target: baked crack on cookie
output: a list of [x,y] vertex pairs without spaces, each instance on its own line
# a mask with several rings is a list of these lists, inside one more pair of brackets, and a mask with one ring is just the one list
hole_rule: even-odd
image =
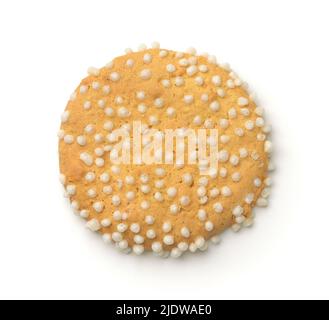
[[[267,207],[272,181],[268,174],[273,168],[270,159],[272,144],[268,137],[271,127],[265,123],[263,109],[257,106],[247,86],[227,64],[218,63],[215,57],[206,54],[198,55],[192,47],[184,53],[161,49],[157,42],[149,49],[142,45],[137,52],[127,49],[125,55],[116,58],[102,68],[89,68],[87,76],[73,93],[63,114],[59,138],[59,148],[61,181],[75,213],[87,220],[87,227],[91,230],[100,233],[106,243],[113,243],[120,251],[139,255],[148,250],[162,257],[179,257],[185,252],[205,251],[210,243],[219,244],[221,232],[229,228],[236,232],[242,228],[251,226],[254,219],[253,206]],[[204,153],[205,149],[211,149],[211,156]]]

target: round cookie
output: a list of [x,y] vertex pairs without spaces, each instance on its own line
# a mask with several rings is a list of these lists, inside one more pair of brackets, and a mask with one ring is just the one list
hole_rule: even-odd
[[[271,129],[264,121],[262,108],[257,107],[246,86],[228,66],[217,63],[215,57],[206,55],[198,56],[193,48],[184,53],[160,49],[156,43],[151,50],[143,46],[137,53],[130,50],[123,56],[118,57],[101,69],[90,68],[86,77],[72,95],[62,118],[62,123],[59,135],[59,145],[61,180],[75,212],[87,220],[87,227],[91,230],[101,233],[105,242],[113,242],[123,252],[133,252],[138,255],[148,250],[162,256],[180,257],[184,251],[206,250],[209,242],[217,243],[221,232],[230,227],[235,231],[251,225],[253,221],[252,209],[255,205],[266,206],[271,180],[267,175],[272,166],[269,162],[269,155],[272,151],[272,144],[267,137]],[[148,142],[147,135],[152,128],[163,132],[168,129],[181,130],[218,129],[219,148],[217,153],[218,169],[205,176],[200,169],[209,165],[204,159],[195,164],[176,162],[172,164],[160,154],[162,160],[155,164],[116,163],[118,156],[113,147],[117,142],[114,135],[115,130],[121,128],[129,135],[131,150],[136,144],[133,135],[133,121],[141,121],[142,127],[141,146],[147,148]],[[186,160],[190,154],[186,147],[184,153]]]

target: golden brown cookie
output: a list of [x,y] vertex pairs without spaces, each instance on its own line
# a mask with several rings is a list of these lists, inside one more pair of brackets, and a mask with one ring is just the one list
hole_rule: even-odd
[[[246,86],[228,66],[219,64],[213,56],[198,56],[193,49],[183,53],[160,49],[156,43],[152,49],[141,48],[138,52],[127,51],[126,55],[118,57],[101,69],[90,68],[88,77],[83,80],[73,94],[62,117],[59,146],[61,179],[76,213],[88,220],[87,227],[102,234],[104,241],[114,242],[121,251],[140,254],[147,250],[163,256],[179,257],[185,251],[206,250],[210,239],[214,244],[219,241],[218,235],[231,226],[234,232],[253,223],[252,209],[255,205],[266,206],[271,181],[267,174],[269,167],[269,155],[272,151],[272,143],[266,138],[271,129],[264,121],[262,108],[257,107]],[[199,158],[200,145],[199,138],[192,138],[198,148],[194,151],[180,145],[180,149],[168,156],[165,143],[167,129],[175,130],[182,135],[190,129],[197,133],[200,128],[210,135],[205,139],[207,147],[214,146],[218,140],[216,159],[217,167],[206,171],[210,165],[206,158]],[[149,133],[155,131],[163,142],[164,150],[153,151],[156,163],[136,163],[140,158],[132,155],[138,145],[147,153],[152,153]],[[120,128],[128,137],[122,145],[131,158],[129,163],[118,163],[120,155],[115,146],[120,141],[115,134]],[[140,123],[141,136],[135,135],[136,123]],[[184,159],[176,159],[179,150],[183,152]],[[211,130],[216,136],[210,137]]]

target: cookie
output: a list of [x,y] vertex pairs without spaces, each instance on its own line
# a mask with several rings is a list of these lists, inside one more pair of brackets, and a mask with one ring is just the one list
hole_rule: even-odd
[[59,134],[59,148],[61,181],[75,213],[87,220],[87,228],[100,233],[106,243],[114,243],[117,248],[126,253],[133,252],[138,255],[149,250],[162,257],[179,257],[185,252],[205,251],[210,243],[218,243],[220,234],[226,229],[231,228],[235,231],[252,225],[254,216],[252,210],[254,206],[267,206],[271,179],[267,173],[273,167],[269,159],[273,147],[268,137],[271,127],[264,122],[263,109],[257,106],[245,83],[227,65],[218,63],[214,56],[200,55],[192,48],[183,53],[159,48],[157,43],[149,49],[142,45],[137,52],[126,50],[126,54],[116,58],[101,69],[89,67],[88,74],[73,93],[61,118],[62,122]]

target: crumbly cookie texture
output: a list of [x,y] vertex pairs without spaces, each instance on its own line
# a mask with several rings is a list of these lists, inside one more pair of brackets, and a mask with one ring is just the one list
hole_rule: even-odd
[[[116,58],[101,69],[89,68],[88,75],[73,93],[63,114],[59,142],[61,181],[75,213],[87,220],[87,228],[100,233],[106,243],[114,243],[118,249],[126,253],[133,252],[138,255],[149,250],[162,257],[179,257],[186,251],[194,252],[207,250],[208,243],[218,243],[220,234],[229,227],[236,231],[253,224],[252,207],[257,206],[267,206],[271,179],[267,174],[273,167],[269,160],[273,144],[267,139],[271,128],[264,122],[263,109],[257,106],[247,87],[228,66],[217,63],[216,58],[205,54],[199,56],[193,48],[184,53],[161,49],[156,42],[151,49],[141,46],[137,52],[127,49],[125,55]],[[114,142],[110,132],[121,127],[129,132],[134,120],[140,120],[146,128],[167,129],[187,128],[200,129],[219,129],[220,150],[218,154],[219,168],[209,176],[201,176],[198,165],[181,164],[177,165],[142,165],[126,164],[116,165],[111,162],[110,153]]]

